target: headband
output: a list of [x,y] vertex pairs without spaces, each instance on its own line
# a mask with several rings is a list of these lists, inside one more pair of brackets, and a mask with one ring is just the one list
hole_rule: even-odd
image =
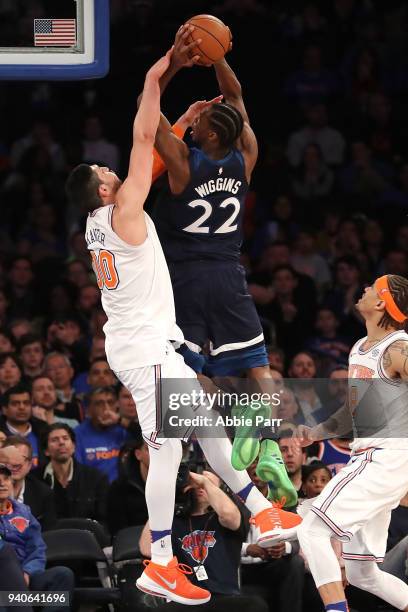
[[375,280],[374,286],[381,299],[385,302],[385,309],[392,318],[397,322],[402,323],[408,319],[408,316],[401,311],[396,304],[392,295],[389,288],[387,274]]

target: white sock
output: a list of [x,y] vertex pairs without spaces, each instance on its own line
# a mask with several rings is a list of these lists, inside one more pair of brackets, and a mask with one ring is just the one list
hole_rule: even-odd
[[171,531],[174,513],[176,479],[182,455],[182,448],[181,441],[176,439],[169,439],[158,449],[149,447],[150,462],[145,490],[149,519],[149,524],[152,535],[151,557],[153,562],[166,566],[173,557],[173,551],[171,541]]

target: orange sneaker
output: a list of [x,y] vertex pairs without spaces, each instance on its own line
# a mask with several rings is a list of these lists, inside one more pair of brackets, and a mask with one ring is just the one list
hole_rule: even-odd
[[194,605],[203,604],[209,601],[211,597],[210,592],[191,583],[186,576],[192,574],[193,570],[188,566],[183,564],[179,564],[175,555],[166,567],[148,560],[144,560],[145,569],[143,573],[136,582],[136,586],[144,592],[155,596],[164,598],[168,601],[172,601],[187,605]]
[[298,514],[282,510],[282,503],[274,503],[269,507],[250,518],[250,523],[254,525],[257,531],[257,545],[267,548],[281,541],[296,540],[297,527],[302,522],[302,518]]

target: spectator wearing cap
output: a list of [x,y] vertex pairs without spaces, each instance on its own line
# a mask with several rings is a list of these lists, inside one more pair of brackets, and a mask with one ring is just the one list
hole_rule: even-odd
[[76,396],[72,383],[74,375],[74,370],[69,359],[65,354],[58,352],[52,352],[45,356],[44,365],[44,373],[51,379],[55,386],[57,393],[57,397],[59,401],[58,407],[54,411],[57,416],[61,416],[65,418],[74,419],[80,422],[83,418],[83,409],[82,404],[78,396]]
[[30,472],[32,465],[32,447],[29,441],[25,438],[21,436],[10,436],[6,441],[4,447],[11,446],[15,447],[20,451],[23,460],[17,464],[8,462],[7,466],[11,471],[13,487],[13,498],[29,507],[33,515],[39,522],[43,531],[49,530],[55,528],[56,520],[55,508],[53,495],[51,489],[37,478]]
[[76,446],[75,457],[81,464],[96,468],[108,476],[110,483],[118,477],[118,458],[120,449],[124,442],[128,439],[129,435],[125,428],[118,424],[120,419],[117,394],[113,387],[101,387],[92,390],[89,396],[88,417],[76,430]]
[[76,439],[74,431],[67,425],[63,423],[55,423],[49,427],[43,438],[45,453],[50,462],[40,472],[41,477],[51,488],[53,492],[57,518],[89,518],[104,523],[106,519],[106,502],[109,484],[107,476],[97,469],[80,463],[74,458]]
[[44,455],[40,443],[40,437],[48,426],[44,422],[32,415],[32,399],[30,391],[26,386],[21,384],[13,387],[7,390],[3,397],[3,414],[0,418],[0,428],[6,433],[7,437],[14,435],[18,435],[24,437],[31,445],[33,450],[32,457],[32,467],[35,468],[39,465],[44,462]]
[[23,367],[24,376],[29,379],[32,379],[37,376],[42,372],[44,357],[44,350],[42,341],[39,335],[32,334],[26,334],[20,338],[18,345],[19,356]]
[[66,424],[73,428],[77,427],[79,424],[77,420],[63,417],[55,413],[56,409],[58,411],[60,407],[55,386],[52,380],[48,377],[44,375],[39,375],[32,382],[32,387],[33,415],[44,421],[49,425],[51,425],[57,422],[61,422]]
[[[12,475],[8,467],[0,465],[0,547],[4,543],[11,545],[15,552],[19,562],[21,577],[29,588],[34,591],[48,591],[52,593],[58,591],[64,591],[69,592],[71,602],[75,583],[73,572],[69,568],[57,566],[46,570],[46,546],[41,534],[41,528],[39,523],[33,515],[28,506],[12,498],[10,494],[12,487]],[[51,606],[47,608],[48,612],[67,612],[71,606],[57,607]]]

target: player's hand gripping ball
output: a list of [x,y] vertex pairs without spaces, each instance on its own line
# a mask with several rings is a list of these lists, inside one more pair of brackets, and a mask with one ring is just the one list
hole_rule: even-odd
[[202,14],[204,15],[197,15],[187,20],[185,25],[191,24],[195,28],[190,32],[188,42],[191,43],[200,39],[200,42],[190,50],[191,57],[196,56],[200,58],[194,62],[204,66],[209,66],[221,60],[232,47],[232,35],[230,29],[221,20],[214,16]]

